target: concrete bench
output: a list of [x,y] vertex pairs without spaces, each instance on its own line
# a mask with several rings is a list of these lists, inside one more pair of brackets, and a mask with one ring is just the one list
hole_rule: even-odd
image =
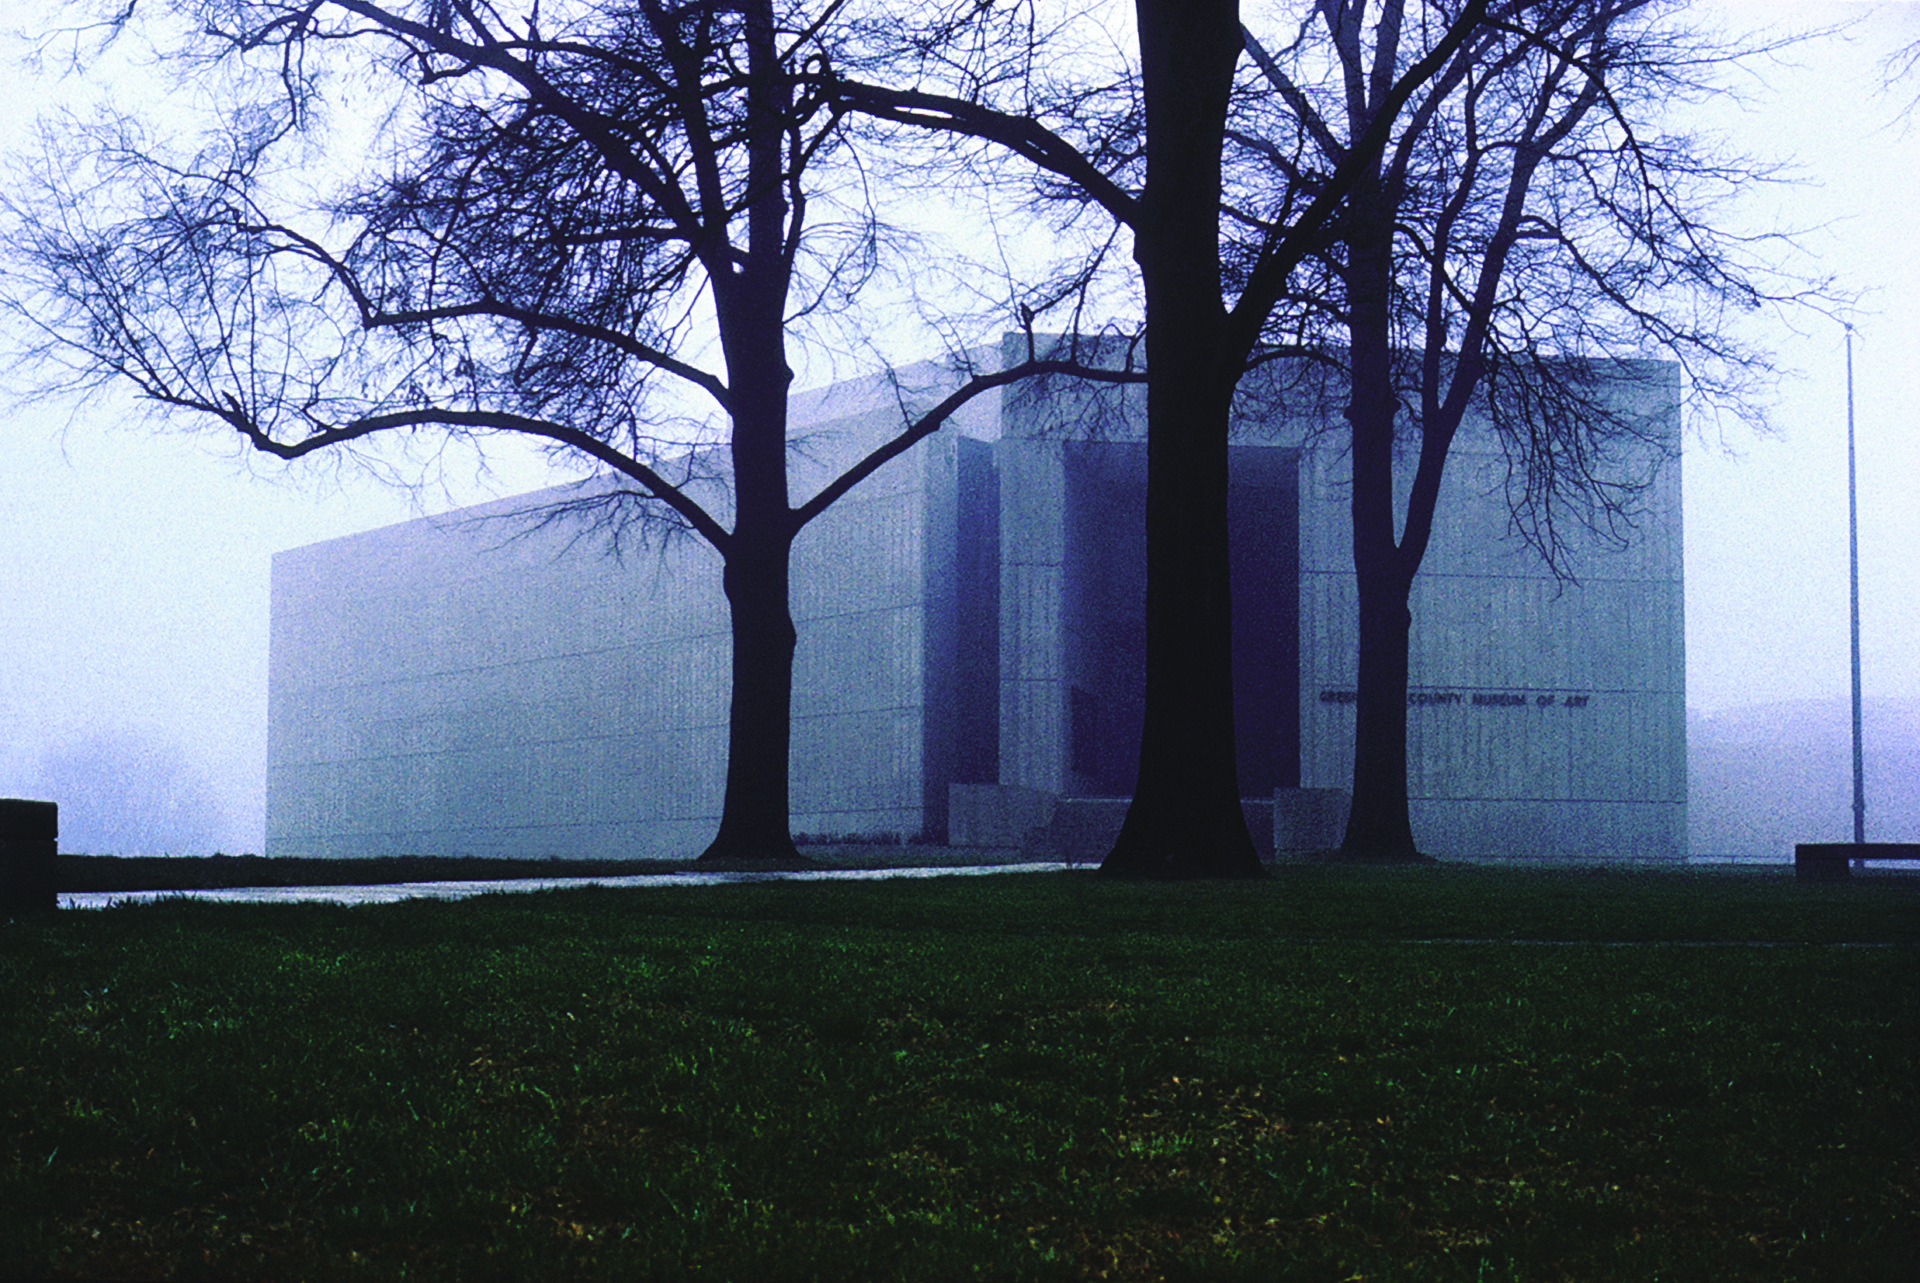
[[1818,843],[1795,845],[1795,872],[1798,879],[1816,881],[1844,881],[1850,877],[1851,860],[1920,860],[1920,844],[1906,843]]
[[18,799],[0,799],[0,919],[54,910],[57,902],[55,883],[58,819],[57,803]]

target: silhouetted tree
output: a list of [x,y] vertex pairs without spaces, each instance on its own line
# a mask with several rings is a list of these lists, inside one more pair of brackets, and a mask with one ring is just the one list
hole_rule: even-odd
[[[900,91],[844,79],[825,92],[854,111],[992,142],[1060,181],[1044,194],[1096,204],[1131,233],[1144,299],[1148,399],[1147,568],[1145,715],[1136,788],[1120,835],[1101,872],[1128,877],[1249,877],[1261,871],[1241,806],[1235,754],[1227,515],[1229,422],[1232,397],[1277,304],[1293,287],[1295,271],[1322,243],[1349,190],[1375,164],[1400,108],[1479,26],[1485,0],[1462,4],[1423,56],[1383,70],[1370,120],[1349,154],[1313,181],[1269,187],[1252,244],[1243,244],[1231,283],[1222,278],[1223,163],[1236,94],[1257,71],[1246,61],[1238,0],[1135,0],[1140,56],[1137,84],[1123,68],[1093,86],[1037,93],[1031,81],[960,76],[945,90]],[[1357,15],[1362,6],[1317,0],[1307,12]]]
[[[1649,356],[1679,361],[1697,398],[1740,406],[1744,381],[1764,363],[1729,337],[1724,315],[1775,299],[1751,246],[1714,231],[1715,199],[1759,172],[1752,165],[1714,158],[1658,127],[1662,115],[1730,55],[1675,27],[1677,5],[1639,0],[1494,0],[1482,25],[1404,105],[1385,92],[1406,62],[1426,56],[1463,10],[1457,0],[1387,0],[1371,5],[1326,5],[1288,49],[1256,53],[1274,95],[1266,158],[1283,185],[1349,162],[1384,117],[1394,119],[1390,145],[1370,154],[1275,343],[1315,345],[1342,358],[1351,441],[1353,553],[1359,592],[1358,695],[1352,812],[1341,850],[1351,859],[1416,858],[1407,794],[1407,697],[1412,588],[1430,539],[1450,447],[1468,414],[1482,415],[1504,443],[1514,526],[1562,574],[1567,520],[1621,541],[1646,480],[1632,464],[1674,455],[1679,444],[1630,392],[1637,382],[1671,378]],[[1402,452],[1417,459],[1403,510],[1396,511],[1394,465]]]
[[[796,862],[787,809],[794,630],[789,601],[789,550],[801,529],[860,481],[933,431],[968,398],[1026,375],[1078,369],[1069,352],[991,370],[960,368],[951,392],[803,503],[789,499],[787,401],[795,330],[844,316],[880,268],[886,240],[862,190],[842,112],[809,69],[836,61],[872,69],[883,24],[852,24],[832,0],[528,0],[174,0],[195,31],[169,54],[192,73],[266,77],[272,93],[256,93],[191,156],[171,156],[126,117],[71,134],[48,151],[35,193],[11,204],[12,308],[44,337],[38,352],[85,385],[124,384],[174,416],[222,423],[257,449],[288,460],[402,434],[519,435],[592,461],[621,482],[572,503],[617,526],[640,510],[665,512],[719,552],[733,627],[728,779],[718,833],[702,859]],[[387,107],[370,172],[316,202],[296,196],[327,163],[330,93],[342,87]],[[675,430],[665,383],[703,398],[725,423],[723,449],[695,448]]]

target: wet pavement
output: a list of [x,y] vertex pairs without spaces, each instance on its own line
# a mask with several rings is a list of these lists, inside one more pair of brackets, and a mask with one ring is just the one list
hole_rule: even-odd
[[829,881],[966,876],[1023,872],[1051,872],[1094,866],[1059,862],[1036,862],[957,866],[923,866],[894,868],[745,872],[689,872],[600,877],[564,877],[332,886],[275,887],[59,893],[58,904],[61,909],[96,909],[168,899],[182,899],[234,903],[329,903],[349,905],[390,903],[413,899],[462,899],[478,895],[597,886],[613,888],[669,886],[693,886],[772,881]]
[[[462,899],[478,895],[599,886],[610,888],[713,885],[774,881],[834,881],[959,876],[1094,869],[1095,862],[1003,862],[972,865],[922,865],[899,867],[789,871],[678,872],[597,877],[560,877],[352,885],[59,893],[58,904],[61,909],[102,909],[118,904],[136,904],[171,898],[234,903],[289,903],[382,904],[414,899]],[[1460,863],[1549,867],[1676,867],[1667,861],[1630,862],[1529,860],[1464,860]],[[1677,867],[1735,866],[1791,868],[1791,861],[1773,857],[1693,857]],[[1920,869],[1913,861],[1882,862],[1855,876]]]

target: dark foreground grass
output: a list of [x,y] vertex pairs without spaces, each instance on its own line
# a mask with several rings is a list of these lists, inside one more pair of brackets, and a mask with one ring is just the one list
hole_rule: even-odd
[[161,903],[0,928],[0,1274],[128,1278],[586,1278],[1909,1279],[1920,1252],[1920,897],[1911,878],[1809,888],[1777,875],[1541,873],[1447,869],[1291,871],[1262,885],[1119,887],[1082,875],[574,892],[358,908]]

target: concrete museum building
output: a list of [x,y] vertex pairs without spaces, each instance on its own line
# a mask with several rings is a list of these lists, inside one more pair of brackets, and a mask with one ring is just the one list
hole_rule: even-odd
[[[553,490],[285,551],[273,559],[267,819],[268,855],[340,857],[400,854],[691,858],[716,828],[725,775],[729,630],[717,555],[691,535],[608,556],[603,541],[557,526],[531,533],[501,517],[569,494]],[[1142,708],[1145,454],[1140,393],[1018,386],[977,399],[957,419],[855,489],[799,535],[792,561],[796,654],[791,780],[795,833],[1033,846],[1096,859],[1132,785]],[[1500,442],[1470,423],[1456,441],[1429,551],[1414,593],[1408,778],[1417,841],[1434,855],[1684,858],[1687,827],[1680,471],[1677,459],[1626,458],[1654,480],[1626,547],[1573,538],[1574,583],[1561,583],[1512,530]],[[1286,852],[1337,844],[1352,763],[1356,622],[1344,426],[1338,412],[1242,411],[1230,462],[1240,777],[1257,843]],[[794,398],[798,501],[898,427],[902,397],[930,404],[943,389],[930,367],[917,399],[897,379],[850,382]],[[1663,438],[1677,443],[1679,386],[1674,368],[1647,362],[1611,394]]]

